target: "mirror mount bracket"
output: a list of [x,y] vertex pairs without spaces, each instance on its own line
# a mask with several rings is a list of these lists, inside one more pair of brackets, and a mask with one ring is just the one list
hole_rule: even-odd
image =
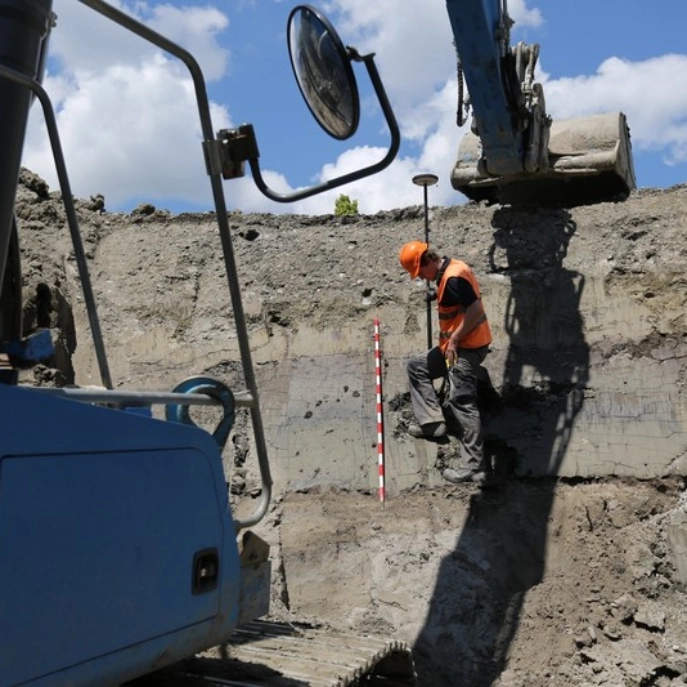
[[222,177],[226,180],[245,176],[245,162],[251,160],[257,160],[259,156],[259,151],[253,126],[249,124],[244,124],[236,129],[224,129],[219,131],[217,135],[217,149]]

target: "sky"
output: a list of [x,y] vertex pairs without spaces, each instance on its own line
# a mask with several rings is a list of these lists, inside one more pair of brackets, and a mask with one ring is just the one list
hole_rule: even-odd
[[[129,212],[143,201],[175,213],[214,210],[210,181],[206,173],[193,83],[184,65],[76,0],[52,0],[57,22],[50,38],[49,58],[43,84],[55,110],[73,196],[84,198],[102,193],[107,211]],[[651,6],[639,0],[509,0],[507,9],[515,21],[510,41],[541,45],[535,79],[543,86],[547,110],[555,121],[605,112],[624,112],[629,125],[638,187],[667,187],[687,181],[687,1],[663,0]],[[264,181],[277,193],[290,193],[380,161],[386,154],[391,138],[363,63],[352,64],[361,97],[361,122],[356,135],[345,141],[330,139],[310,114],[294,79],[287,51],[286,23],[294,3],[280,0],[171,0],[167,2],[110,0],[112,4],[189,51],[202,67],[210,101],[213,130],[232,129],[249,122],[255,129]],[[468,200],[450,186],[450,178],[460,139],[468,127],[456,128],[457,81],[453,37],[444,0],[325,0],[309,3],[326,14],[345,45],[354,46],[361,55],[372,55],[401,132],[401,148],[394,162],[380,173],[295,203],[278,203],[264,196],[256,187],[248,169],[244,178],[222,181],[227,209],[248,212],[332,214],[338,195],[347,194],[364,215],[423,203],[423,190],[411,182],[414,175],[430,171],[439,181],[428,189],[429,206],[450,206]],[[46,179],[52,191],[60,189],[41,110],[35,102],[29,120],[22,164]]]

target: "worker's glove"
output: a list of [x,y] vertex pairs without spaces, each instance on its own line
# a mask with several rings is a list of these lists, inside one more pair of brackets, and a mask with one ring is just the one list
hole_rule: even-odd
[[435,288],[428,288],[425,297],[427,302],[431,302],[437,299],[437,292]]

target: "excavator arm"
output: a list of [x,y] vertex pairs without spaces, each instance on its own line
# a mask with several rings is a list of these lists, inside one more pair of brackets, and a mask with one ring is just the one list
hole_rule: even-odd
[[510,44],[510,32],[513,22],[507,11],[507,0],[445,0],[458,59],[459,99],[457,123],[463,125],[463,78],[467,87],[472,115],[470,131],[461,139],[456,162],[451,175],[452,186],[472,200],[503,203],[571,206],[626,198],[635,186],[629,131],[624,113],[601,114],[582,119],[554,121],[547,113],[543,87],[533,79],[540,45],[520,42],[513,48]]

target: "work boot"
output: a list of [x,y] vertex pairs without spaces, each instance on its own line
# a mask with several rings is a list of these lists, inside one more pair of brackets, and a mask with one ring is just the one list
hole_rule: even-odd
[[448,421],[446,424],[446,432],[447,434],[458,438],[462,438],[464,432],[462,427],[458,424],[454,422]]
[[444,422],[434,422],[421,425],[412,422],[408,428],[408,434],[413,437],[427,439],[439,439],[446,436],[446,426]]
[[442,475],[443,478],[452,483],[463,483],[470,482],[478,484],[483,484],[487,478],[486,472],[481,469],[470,467],[464,467],[456,469],[448,468],[443,470]]

